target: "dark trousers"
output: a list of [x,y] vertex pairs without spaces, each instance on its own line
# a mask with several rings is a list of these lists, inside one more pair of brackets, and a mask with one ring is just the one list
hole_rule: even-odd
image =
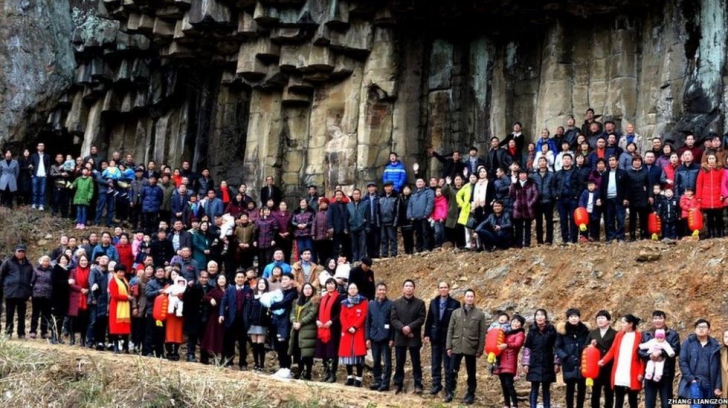
[[573,215],[575,210],[578,206],[578,200],[566,198],[558,201],[557,206],[560,222],[562,242],[567,243],[569,242],[576,243],[578,236],[578,228],[574,221]]
[[[639,231],[640,239],[648,239],[647,228],[647,219],[649,212],[649,207],[634,207],[630,206],[629,208],[630,212],[629,217],[629,232],[631,240],[637,240],[637,227],[639,227]],[[639,222],[637,221],[637,217],[639,217]]]
[[332,251],[332,257],[337,257],[342,254],[347,257],[348,260],[352,260],[351,255],[351,243],[348,234],[343,233],[334,233],[332,242],[333,246]]
[[724,228],[723,213],[722,209],[706,209],[704,211],[706,216],[707,232],[707,237],[711,238],[724,237]]
[[677,239],[677,221],[674,221],[670,222],[664,222],[662,223],[663,235],[664,238],[673,239]]
[[27,299],[6,299],[5,301],[6,325],[6,334],[11,334],[13,330],[14,324],[13,322],[16,311],[18,315],[18,319],[17,336],[25,336],[25,321],[27,306]]
[[95,217],[95,224],[99,226],[104,209],[106,209],[106,226],[108,227],[113,225],[113,220],[115,209],[115,199],[114,195],[103,192],[99,194]]
[[[275,250],[272,246],[268,248],[259,248],[258,253],[258,276],[262,276],[264,270],[268,263],[272,261]],[[226,271],[226,276],[229,281],[232,276],[234,282],[235,271]]]
[[[392,355],[388,340],[378,342],[372,341],[371,345],[372,347],[374,383],[379,385],[389,387],[392,373]],[[382,370],[382,359],[384,362],[384,370]]]
[[147,234],[152,234],[158,227],[157,218],[158,214],[150,212],[145,212],[142,214],[143,218],[142,223],[142,227]]
[[38,322],[39,318],[40,320],[41,335],[46,335],[48,331],[48,327],[51,316],[51,310],[50,299],[48,298],[32,297],[32,310],[30,326],[30,333],[37,334]]
[[661,405],[661,408],[668,408],[668,399],[673,398],[673,377],[662,377],[659,382],[651,381],[652,380],[645,381],[645,408],[656,408],[657,396],[659,395]]
[[371,226],[369,231],[366,235],[366,241],[367,255],[371,258],[379,258],[380,256],[381,236],[382,232],[382,228],[375,226]]
[[76,332],[80,334],[80,340],[81,344],[85,344],[86,332],[87,330],[89,317],[88,316],[88,310],[79,310],[77,316],[70,318],[71,322],[69,328],[71,336],[75,336]]
[[[318,258],[316,256],[316,252],[314,251],[312,238],[309,236],[304,237],[297,237],[296,239],[297,257],[297,261],[301,259],[302,252],[306,249],[311,250],[311,256],[312,254],[311,262],[318,262]],[[325,258],[324,261],[325,263]]]
[[291,357],[288,353],[288,349],[289,343],[288,339],[281,340],[275,340],[275,348],[278,356],[279,362],[279,367],[284,368],[291,369]]
[[421,362],[420,347],[395,346],[395,357],[396,363],[395,372],[393,380],[396,386],[402,386],[404,381],[404,368],[406,361],[407,350],[409,350],[410,357],[412,365],[412,373],[415,385],[416,386],[422,387],[422,369]]
[[241,320],[237,322],[238,316],[230,328],[226,328],[224,339],[224,353],[227,366],[232,366],[235,354],[235,347],[237,343],[239,354],[239,367],[243,367],[247,366],[247,334],[245,331],[245,325],[242,323],[242,316],[239,316]]
[[566,381],[566,408],[574,408],[574,397],[576,392],[576,408],[583,408],[585,399],[586,389],[586,384],[584,379],[578,380],[570,380]]
[[[591,401],[591,408],[598,408],[602,407],[600,404],[601,395],[603,390],[605,403],[602,408],[614,408],[614,392],[611,386],[611,382],[609,376],[603,376],[601,375],[594,380],[594,384],[592,388]],[[610,374],[611,370],[606,373]]]
[[481,242],[485,249],[490,249],[496,247],[503,249],[507,249],[509,247],[512,235],[506,232],[501,231],[493,232],[485,229],[481,229],[476,231]]
[[251,249],[247,249],[240,252],[239,259],[240,259],[239,266],[245,269],[249,269],[249,268],[253,267],[255,256],[255,251]]
[[151,315],[146,317],[145,341],[144,348],[144,355],[159,357],[163,357],[164,350],[165,330],[164,326],[156,326],[156,320]]
[[292,252],[293,242],[290,238],[286,239],[280,237],[276,237],[275,241],[277,247],[283,251],[284,257],[284,262],[291,264],[291,258]]
[[448,356],[445,348],[445,344],[440,345],[432,344],[431,349],[431,363],[432,385],[434,387],[438,387],[442,386],[442,370],[444,367],[445,377],[445,381],[452,370],[452,358]]
[[[536,221],[536,239],[538,244],[544,244],[542,243],[553,244],[554,224],[553,220],[554,206],[554,202],[542,203],[538,202],[535,207]],[[546,225],[546,231],[545,242],[544,240],[544,220]]]
[[350,231],[351,245],[351,249],[352,255],[351,262],[359,261],[367,255],[367,240],[366,234],[364,230],[358,231]]
[[414,226],[416,234],[416,239],[415,248],[417,252],[421,252],[426,250],[430,250],[433,248],[433,244],[430,225],[427,218],[423,218],[414,220]]
[[51,204],[52,210],[52,215],[56,215],[60,212],[62,217],[67,217],[69,210],[69,197],[68,192],[70,191],[66,188],[53,187],[53,195]]
[[531,381],[531,388],[529,396],[530,404],[531,407],[536,407],[538,404],[538,400],[539,388],[542,387],[543,391],[543,408],[551,408],[551,397],[550,390],[551,382],[537,382]]
[[463,358],[465,359],[466,370],[467,374],[467,394],[474,395],[477,387],[476,370],[476,356],[472,355],[454,354],[453,353],[451,371],[447,378],[448,379],[446,388],[448,392],[453,392],[457,381],[458,374]]
[[633,391],[626,387],[620,386],[614,386],[615,400],[615,407],[620,408],[624,406],[625,396],[626,394],[628,401],[630,408],[638,408],[638,397],[639,391]]
[[13,198],[14,194],[10,189],[8,185],[4,191],[3,189],[0,195],[0,205],[5,206],[9,208],[13,208]]
[[609,242],[615,239],[620,240],[625,240],[625,217],[626,213],[625,208],[622,203],[618,202],[616,198],[606,200],[605,217],[606,240]]
[[414,254],[414,229],[411,225],[406,227],[402,227],[401,230],[403,241],[404,250],[405,254]]
[[94,340],[97,344],[106,342],[106,338],[108,321],[108,315],[104,314],[97,313],[93,326]]
[[134,343],[137,350],[141,350],[144,343],[146,324],[144,317],[132,317],[131,332],[131,341]]
[[515,246],[519,248],[522,247],[530,247],[531,239],[531,231],[532,219],[514,219],[513,223],[515,227],[515,232],[516,242]]
[[381,247],[380,256],[385,258],[390,256],[394,257],[397,256],[397,227],[390,225],[386,225],[381,227]]
[[514,384],[514,374],[500,374],[499,377],[501,385],[503,395],[504,399],[504,406],[517,407],[518,403],[517,399],[517,395]]
[[327,239],[323,240],[313,241],[313,245],[316,256],[322,266],[328,259],[332,257],[332,241]]

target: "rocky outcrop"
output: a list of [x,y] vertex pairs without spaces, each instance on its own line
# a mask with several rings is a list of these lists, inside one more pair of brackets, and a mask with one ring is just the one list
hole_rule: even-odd
[[390,150],[398,151],[408,166],[418,162],[437,175],[439,163],[424,156],[427,146],[444,152],[473,145],[485,149],[491,136],[505,136],[516,119],[524,123],[526,135],[532,137],[545,127],[553,132],[573,113],[579,123],[588,106],[623,129],[631,122],[647,142],[653,135],[679,142],[689,130],[703,137],[710,132],[723,133],[728,91],[726,84],[726,4],[717,0],[535,2],[479,0],[440,2],[400,0],[102,0],[94,13],[82,13],[72,39],[78,64],[73,85],[48,120],[50,130],[85,152],[94,143],[109,152],[120,149],[133,152],[138,160],[155,160],[175,167],[185,158],[197,168],[210,167],[216,178],[257,187],[266,175],[275,175],[289,196],[301,195],[306,184],[353,187],[380,178]]
[[70,86],[75,63],[73,53],[69,45],[73,25],[68,0],[6,0],[0,3],[0,141],[6,146],[21,142],[30,135],[37,134],[51,109],[57,105],[62,94]]

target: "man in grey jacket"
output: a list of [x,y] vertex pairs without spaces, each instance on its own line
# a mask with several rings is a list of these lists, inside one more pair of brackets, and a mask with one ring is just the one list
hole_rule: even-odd
[[452,357],[452,365],[447,377],[445,402],[452,402],[453,395],[461,362],[465,359],[467,375],[467,383],[468,389],[463,401],[466,404],[473,404],[477,385],[476,374],[476,359],[482,356],[487,328],[483,312],[475,306],[475,293],[471,288],[465,291],[463,307],[455,310],[452,314],[448,328],[446,345],[447,354]]
[[33,274],[33,267],[26,257],[26,246],[22,244],[16,246],[14,255],[3,262],[0,268],[0,281],[2,289],[0,292],[0,298],[4,293],[6,310],[6,338],[10,339],[13,328],[13,322],[16,309],[18,314],[18,322],[17,335],[22,340],[25,336],[25,317],[27,306],[27,302],[31,295],[31,282]]
[[416,182],[417,190],[412,194],[407,207],[407,218],[413,222],[416,238],[416,243],[415,248],[417,252],[433,249],[433,242],[428,218],[433,213],[435,196],[433,190],[426,187],[424,179],[418,178]]
[[402,297],[394,301],[392,312],[392,326],[396,332],[394,340],[396,365],[394,379],[396,395],[403,392],[404,368],[408,349],[412,363],[412,370],[415,386],[415,394],[421,394],[423,390],[422,381],[422,369],[420,355],[422,344],[421,331],[426,319],[426,310],[424,301],[414,296],[415,282],[409,279],[404,281]]

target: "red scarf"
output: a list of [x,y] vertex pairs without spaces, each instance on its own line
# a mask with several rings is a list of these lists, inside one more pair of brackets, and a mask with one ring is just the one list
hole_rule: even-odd
[[[333,306],[338,299],[339,295],[336,291],[332,292],[327,292],[321,299],[318,314],[318,320],[324,324],[327,322],[331,321],[331,313]],[[325,344],[328,343],[331,338],[331,329],[322,327],[318,329],[317,337]]]
[[230,202],[230,198],[228,189],[226,188],[221,188],[222,198],[223,203],[227,204],[228,203]]
[[604,158],[605,156],[606,149],[596,149],[597,157],[600,158]]
[[[89,289],[89,283],[90,267],[84,268],[77,266],[75,276],[76,283],[80,288],[84,289]],[[79,310],[87,310],[87,294],[81,293],[79,300]]]
[[509,147],[508,149],[511,156],[514,156],[516,153],[516,147]]

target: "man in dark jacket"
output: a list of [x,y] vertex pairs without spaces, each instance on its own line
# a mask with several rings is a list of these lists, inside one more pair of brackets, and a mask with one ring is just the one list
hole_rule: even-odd
[[160,229],[157,234],[157,240],[151,242],[150,247],[150,253],[154,260],[154,265],[157,267],[161,266],[163,267],[168,265],[175,253],[171,242],[167,238],[166,230]]
[[343,254],[349,259],[351,259],[349,236],[349,213],[347,209],[347,204],[343,203],[344,193],[340,190],[335,191],[335,200],[329,206],[327,213],[327,223],[329,227],[329,233],[332,238],[332,253],[336,256]]
[[423,390],[422,379],[422,369],[420,355],[422,344],[421,331],[425,322],[426,314],[425,303],[414,296],[415,282],[409,279],[403,283],[403,296],[394,302],[392,313],[392,326],[395,331],[395,354],[396,364],[394,380],[396,394],[403,393],[404,367],[408,350],[412,361],[412,373],[415,385],[415,394],[421,394]]
[[443,364],[445,369],[445,378],[450,375],[451,365],[451,357],[447,354],[446,349],[447,331],[451,316],[454,310],[460,308],[460,302],[454,299],[450,295],[450,287],[448,282],[443,281],[438,284],[439,295],[431,300],[429,306],[425,324],[424,337],[425,344],[431,343],[431,361],[432,387],[430,391],[430,395],[437,395],[442,389],[442,370]]
[[460,151],[457,150],[453,151],[451,155],[441,155],[437,153],[434,149],[430,148],[427,151],[429,156],[434,157],[442,163],[442,171],[441,173],[443,178],[448,177],[454,178],[455,174],[463,174],[463,169],[465,168],[465,164],[462,162],[461,155]]
[[381,247],[380,256],[385,258],[389,256],[397,257],[397,228],[400,209],[399,210],[400,203],[399,196],[394,191],[393,182],[389,181],[384,183],[384,194],[379,199],[379,221],[381,225]]
[[381,234],[381,224],[379,216],[380,197],[377,191],[377,187],[375,183],[371,182],[367,184],[367,190],[368,194],[362,199],[369,203],[369,230],[366,234],[367,250],[366,255],[372,258],[380,258]]
[[155,272],[154,279],[150,280],[146,286],[144,295],[147,299],[145,315],[146,322],[145,333],[143,356],[150,356],[161,357],[163,354],[163,345],[165,334],[165,330],[163,325],[158,325],[153,316],[153,308],[156,297],[163,293],[164,289],[168,282],[165,278],[165,272],[163,267],[158,267]]
[[639,215],[639,223],[640,239],[648,239],[647,228],[647,218],[650,208],[648,199],[652,196],[652,190],[649,181],[649,177],[642,165],[642,160],[639,156],[635,156],[632,160],[632,167],[626,173],[627,175],[628,187],[626,191],[625,199],[628,203],[630,224],[629,228],[630,240],[635,242],[636,238],[637,221],[636,219]]
[[[184,311],[184,329],[187,336],[187,362],[195,362],[195,351],[197,344],[204,336],[209,313],[209,305],[203,305],[202,298],[215,288],[209,281],[209,275],[207,271],[200,272],[199,281],[185,290],[184,299],[185,304]],[[201,350],[201,363],[206,364],[210,361],[208,354],[205,350]]]
[[412,194],[407,207],[407,218],[413,222],[416,235],[416,251],[419,252],[432,249],[433,243],[428,217],[431,215],[434,208],[434,203],[435,195],[432,189],[426,187],[424,179],[420,178],[416,182],[417,190]]
[[243,322],[244,318],[243,314],[246,302],[251,301],[253,293],[251,288],[245,285],[245,273],[241,271],[236,273],[235,278],[235,284],[228,286],[222,299],[219,312],[219,324],[225,324],[225,338],[224,353],[227,366],[232,366],[235,353],[235,343],[237,343],[239,352],[239,366],[241,371],[247,367],[247,332]]
[[265,206],[268,200],[273,200],[274,206],[273,208],[277,208],[282,198],[282,193],[279,187],[274,184],[274,180],[272,176],[268,176],[265,180],[266,182],[266,186],[262,187],[260,191],[261,208]]
[[[603,358],[612,346],[617,332],[611,326],[611,314],[605,310],[600,310],[596,315],[596,320],[597,328],[591,331],[587,339],[587,343],[599,349],[600,353],[600,358]],[[599,375],[594,381],[591,397],[591,407],[599,407],[602,390],[604,393],[605,407],[613,408],[614,404],[614,392],[611,385],[611,378],[613,363],[612,361],[600,368]]]
[[626,198],[626,194],[628,186],[628,178],[626,172],[617,167],[618,161],[614,155],[608,158],[609,170],[602,175],[602,181],[600,185],[600,199],[597,200],[597,205],[605,212],[606,228],[606,239],[608,243],[615,239],[619,242],[625,241],[625,232],[624,228],[626,212],[625,210],[629,203]]
[[[391,349],[394,344],[394,333],[391,322],[391,314],[394,303],[387,298],[387,285],[382,282],[377,285],[376,292],[376,299],[368,303],[368,309],[365,324],[365,336],[368,348],[372,350],[374,378],[374,382],[370,387],[371,390],[376,390],[380,392],[389,391],[390,380],[392,372],[392,362]],[[382,372],[382,359],[384,359],[384,372]]]
[[351,239],[352,260],[360,260],[367,255],[367,242],[366,237],[370,227],[370,213],[369,201],[363,201],[361,195],[361,190],[355,189],[352,195],[352,200],[347,204],[348,220],[348,229]]
[[567,406],[573,407],[574,395],[576,390],[576,407],[583,407],[586,394],[586,384],[585,380],[581,374],[581,358],[583,349],[588,343],[589,329],[580,319],[580,311],[574,308],[567,310],[566,315],[567,321],[557,323],[557,336],[555,346],[555,352],[561,362],[564,382],[566,383],[566,398]]
[[[682,163],[675,171],[674,189],[675,197],[679,202],[686,189],[691,189],[694,193],[696,190],[697,179],[700,169],[700,164],[694,163],[692,151],[688,150],[682,153],[681,158]],[[681,221],[678,225],[678,229],[677,233],[678,237],[682,237],[690,233],[685,222]]]
[[151,234],[157,227],[157,217],[162,205],[164,193],[161,187],[156,184],[157,180],[154,176],[150,177],[147,185],[143,187],[141,195],[141,207],[143,228],[147,234]]
[[[493,136],[490,141],[490,147],[486,154],[484,162],[488,175],[492,177],[495,175],[498,168],[507,168],[509,163],[507,159],[505,150],[499,147],[500,140],[497,136]],[[476,171],[470,174],[477,174],[477,167]]]
[[710,322],[704,319],[698,319],[695,324],[695,330],[682,345],[679,359],[680,363],[681,378],[677,395],[681,398],[692,398],[703,399],[720,397],[722,392],[722,383],[720,353],[721,346],[717,340],[710,336]]
[[17,334],[20,339],[25,338],[25,316],[27,308],[27,302],[31,295],[31,283],[33,275],[33,267],[26,257],[26,246],[22,244],[15,246],[15,252],[13,256],[4,261],[0,267],[0,281],[2,288],[2,292],[0,292],[0,298],[4,294],[5,298],[6,314],[6,338],[10,339],[13,328],[15,312],[17,311],[18,315],[18,323]]
[[359,290],[359,294],[366,298],[370,302],[375,298],[375,282],[374,273],[371,268],[372,264],[371,258],[365,256],[361,260],[360,265],[351,269],[349,275],[348,284],[355,283]]
[[446,393],[445,402],[452,401],[458,373],[462,359],[465,359],[467,375],[467,392],[463,400],[464,404],[474,404],[477,384],[476,373],[476,359],[482,357],[487,329],[483,312],[475,306],[475,292],[469,288],[465,293],[465,304],[453,312],[446,334],[446,351],[448,356],[452,358],[452,366],[446,380]]
[[175,253],[181,249],[185,247],[192,248],[192,234],[184,229],[184,225],[182,219],[178,219],[174,221],[172,232],[168,238],[172,244]]
[[582,192],[579,188],[579,182],[578,177],[572,165],[572,155],[567,153],[562,157],[563,168],[556,173],[555,178],[555,184],[557,205],[560,221],[561,235],[563,243],[576,243],[578,235],[578,229],[573,218],[573,214],[578,206],[578,200]]
[[656,408],[657,396],[659,394],[662,408],[668,408],[668,400],[673,398],[673,381],[676,374],[676,363],[677,359],[680,354],[680,338],[678,333],[674,330],[667,327],[666,322],[666,315],[664,311],[656,310],[652,312],[652,320],[653,326],[650,330],[642,332],[642,337],[640,343],[645,343],[655,338],[655,330],[665,330],[665,341],[670,345],[674,352],[674,356],[670,357],[664,350],[659,353],[650,354],[648,350],[639,349],[639,355],[644,361],[653,360],[664,359],[663,373],[660,381],[645,380],[645,408]]
[[[554,204],[554,193],[556,192],[555,173],[549,170],[547,166],[547,161],[545,157],[540,157],[537,164],[537,170],[530,177],[534,182],[538,191],[538,200],[535,206],[536,226],[536,238],[538,244],[543,244],[552,245],[553,241],[554,221],[553,222]],[[546,224],[546,236],[544,242],[543,229],[544,219]]]
[[[473,146],[469,150],[469,154],[464,161],[464,165],[467,170],[467,174],[477,174],[477,169],[482,166],[486,166],[486,162],[478,156],[478,149]],[[462,173],[458,173],[461,175],[463,175]],[[459,174],[454,174],[456,176]],[[487,174],[491,174],[490,172]]]
[[51,160],[49,155],[44,153],[44,143],[38,143],[37,148],[37,152],[32,154],[30,157],[30,167],[32,178],[32,208],[42,211],[44,210],[47,181],[51,168]]
[[89,323],[87,333],[89,347],[93,347],[96,341],[96,350],[104,350],[104,345],[106,338],[108,323],[109,291],[109,257],[105,255],[101,255],[97,260],[97,265],[91,267],[89,278],[90,291],[89,300]]

